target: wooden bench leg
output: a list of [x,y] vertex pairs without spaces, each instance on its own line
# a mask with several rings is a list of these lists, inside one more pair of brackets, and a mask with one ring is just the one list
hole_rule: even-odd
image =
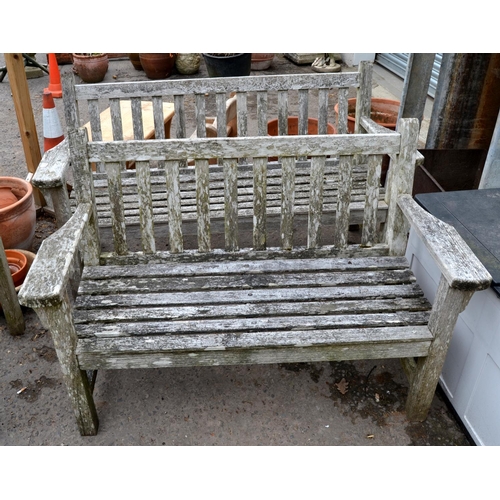
[[81,435],[86,436],[96,435],[98,430],[98,420],[91,389],[86,371],[80,370],[75,352],[77,338],[72,318],[72,308],[68,293],[65,299],[60,305],[35,310],[45,328],[50,331],[61,367],[63,376],[73,407]]
[[444,363],[451,338],[459,314],[464,310],[473,294],[473,291],[466,291],[450,288],[446,280],[442,277],[438,288],[429,323],[429,329],[434,336],[434,339],[427,357],[417,359],[416,364],[404,360],[404,364],[410,379],[410,388],[406,405],[407,419],[417,421],[424,421],[429,411]]

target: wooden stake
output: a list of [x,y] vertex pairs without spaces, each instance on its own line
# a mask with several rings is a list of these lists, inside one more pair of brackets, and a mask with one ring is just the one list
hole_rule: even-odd
[[[24,65],[24,59],[22,54],[12,53],[14,54],[4,54],[11,90],[15,107],[19,128],[27,165],[28,172],[34,174],[41,160],[41,153],[32,109],[31,102]],[[35,204],[41,207],[45,206],[45,201],[39,189],[33,188],[34,194]]]

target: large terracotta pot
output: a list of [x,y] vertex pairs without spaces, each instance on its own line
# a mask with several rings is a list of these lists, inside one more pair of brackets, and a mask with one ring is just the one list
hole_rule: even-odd
[[[299,119],[295,116],[289,116],[288,119],[288,135],[298,135],[298,125]],[[318,135],[318,120],[314,118],[308,118],[308,135]],[[272,136],[278,136],[278,119],[274,119],[269,121],[268,122],[268,134]],[[331,123],[327,123],[327,134],[336,134],[335,127]]]
[[140,53],[139,56],[141,65],[149,79],[167,79],[171,74],[175,65],[176,54],[170,53]]
[[86,55],[73,53],[73,66],[74,70],[85,83],[97,83],[103,81],[104,78],[108,69],[108,54]]
[[134,68],[135,69],[139,71],[143,71],[142,65],[140,61],[139,53],[128,53],[129,60],[130,60]]
[[[370,118],[378,124],[383,126],[391,130],[396,130],[397,119],[399,111],[400,103],[399,101],[380,98],[372,98],[371,103],[371,109]],[[348,100],[348,133],[354,133],[355,123],[356,97]],[[334,109],[338,117],[338,104],[336,104]]]
[[[30,250],[32,245],[35,232],[36,220],[36,212],[33,194],[33,189],[31,184],[22,179],[11,177],[0,177],[0,192],[10,191],[10,195],[14,195],[15,201],[11,198],[12,203],[0,208],[0,235],[5,249],[19,249]],[[5,187],[10,189],[6,190]]]

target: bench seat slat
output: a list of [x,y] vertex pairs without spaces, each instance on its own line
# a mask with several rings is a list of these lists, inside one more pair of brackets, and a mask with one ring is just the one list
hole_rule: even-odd
[[402,285],[363,286],[301,288],[299,298],[295,289],[280,288],[280,295],[276,295],[276,290],[272,289],[217,291],[196,291],[189,294],[182,292],[161,292],[144,294],[100,295],[79,295],[76,304],[76,309],[108,309],[116,307],[155,307],[168,305],[172,306],[225,304],[239,304],[305,301],[324,302],[328,300],[352,300],[361,297],[365,299],[392,299],[396,297],[405,298],[419,298],[423,296],[421,288],[416,284]]
[[[343,315],[279,316],[257,317],[259,318],[205,319],[202,323],[195,318],[191,321],[167,321],[163,320],[135,322],[119,322],[80,324],[75,325],[78,336],[82,338],[91,336],[108,337],[154,335],[177,335],[183,333],[197,334],[202,333],[219,333],[260,332],[264,334],[269,330],[300,331],[316,329],[325,329],[340,330],[344,328],[371,328],[389,325],[396,326],[421,325],[427,325],[429,318],[429,312],[417,312],[399,311],[394,313]],[[342,336],[339,332],[338,337]]]
[[386,284],[411,283],[415,279],[409,270],[389,270],[387,271],[375,271],[336,273],[303,273],[248,275],[241,276],[235,275],[228,280],[227,276],[222,275],[216,276],[195,276],[188,278],[152,278],[96,280],[85,280],[80,285],[80,293],[96,294],[101,293],[135,293],[141,291],[145,293],[155,292],[163,290],[193,291],[207,289],[232,289],[274,287],[329,286],[335,285],[340,286],[348,284],[358,285],[365,284]]
[[[225,318],[257,318],[261,316],[279,316],[288,318],[302,316],[337,314],[371,314],[388,313],[392,311],[417,311],[428,310],[428,301],[421,297],[412,299],[392,298],[381,300],[342,300],[310,302],[291,302],[265,303],[219,304],[183,306],[151,307],[152,306],[137,307],[133,300],[122,308],[115,307],[111,313],[108,307],[100,309],[96,307],[90,310],[81,310],[75,314],[75,323],[80,324],[96,323],[141,322],[162,320],[167,321],[198,321],[210,319]],[[294,295],[296,300],[302,291]],[[252,328],[255,326],[250,322]]]
[[91,279],[93,280],[114,278],[137,277],[141,278],[162,277],[208,276],[216,274],[260,274],[274,272],[306,272],[329,271],[334,272],[399,269],[405,269],[409,266],[405,257],[360,257],[356,259],[340,258],[333,259],[323,258],[313,259],[275,260],[201,263],[182,263],[158,264],[154,266],[147,265],[125,266],[100,266],[86,267],[83,272],[83,280]]

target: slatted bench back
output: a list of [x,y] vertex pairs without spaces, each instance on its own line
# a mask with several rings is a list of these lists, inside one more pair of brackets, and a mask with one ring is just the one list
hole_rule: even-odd
[[[294,247],[293,221],[296,211],[295,199],[297,187],[298,158],[310,155],[307,203],[308,247],[316,249],[325,205],[324,192],[324,183],[327,158],[333,156],[340,158],[335,173],[328,180],[336,183],[335,226],[332,243],[341,250],[348,245],[352,183],[355,170],[355,156],[360,154],[369,156],[363,215],[363,246],[371,246],[377,235],[381,154],[399,154],[402,137],[398,133],[319,136],[300,136],[192,139],[141,141],[87,142],[85,131],[79,130],[71,133],[71,140],[79,152],[74,157],[83,163],[75,164],[76,182],[93,192],[93,183],[87,162],[102,162],[105,166],[105,181],[107,185],[114,242],[114,254],[125,255],[129,253],[126,232],[123,190],[128,172],[121,167],[123,161],[135,161],[134,181],[139,207],[140,236],[143,254],[151,254],[168,249],[172,253],[183,253],[183,204],[187,203],[181,188],[181,161],[193,157],[196,165],[188,172],[191,201],[196,206],[197,250],[203,253],[212,251],[211,231],[212,191],[218,188],[223,196],[216,202],[224,207],[224,249],[229,252],[239,250],[238,227],[239,222],[238,189],[249,189],[248,175],[251,175],[251,189],[253,229],[253,250],[262,250],[266,248],[267,235],[266,222],[267,215],[268,155],[279,156],[281,161],[275,173],[279,187],[280,248],[286,252]],[[156,178],[166,184],[167,198],[165,202],[169,232],[160,236],[164,241],[159,242],[155,233],[153,212],[152,163],[155,173],[163,170],[163,175]],[[246,180],[237,161],[243,157],[251,159]],[[209,161],[213,158],[222,158],[223,166],[215,175]],[[94,201],[92,197],[82,201]]]
[[[70,74],[64,82],[65,117],[68,128],[77,128],[89,121],[93,140],[98,141],[103,139],[99,114],[109,106],[111,113],[114,140],[122,140],[122,121],[120,100],[130,100],[135,139],[144,139],[144,133],[141,115],[141,101],[152,101],[156,138],[164,139],[162,102],[174,102],[175,112],[171,137],[179,138],[189,137],[193,131],[188,128],[195,126],[197,137],[205,137],[207,115],[216,117],[219,138],[226,136],[226,100],[233,91],[237,99],[237,128],[239,136],[255,135],[263,136],[268,134],[267,121],[278,118],[278,135],[287,135],[289,116],[299,116],[299,134],[308,134],[308,118],[318,118],[318,134],[327,134],[327,123],[335,123],[338,133],[347,133],[348,97],[355,97],[362,114],[368,115],[370,106],[372,70],[370,63],[362,62],[358,72],[333,73],[327,74],[271,75],[229,78],[218,78],[154,81],[75,85]],[[277,102],[278,116],[268,116],[268,103],[273,99]],[[337,102],[339,106],[338,122],[333,110]],[[313,116],[312,109],[318,111]]]

